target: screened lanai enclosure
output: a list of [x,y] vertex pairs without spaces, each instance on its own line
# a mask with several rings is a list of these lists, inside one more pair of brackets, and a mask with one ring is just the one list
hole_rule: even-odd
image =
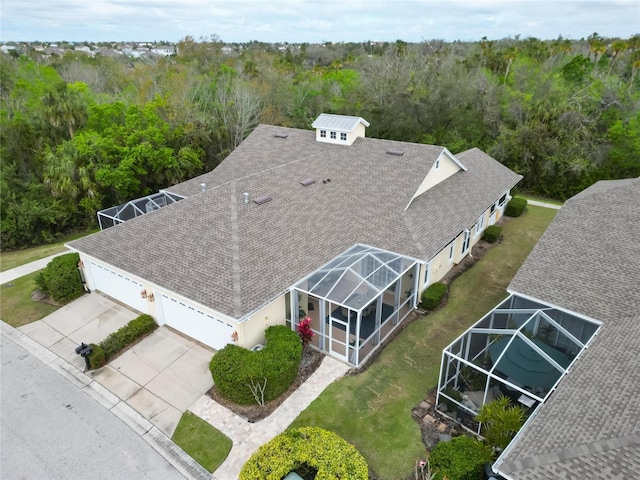
[[166,192],[158,192],[158,193],[133,200],[121,205],[102,210],[97,213],[99,223],[101,230],[111,227],[142,215],[147,214],[183,199],[183,197]]
[[419,266],[417,260],[364,245],[355,245],[295,285],[291,297],[293,312],[298,312],[298,320],[309,316],[314,334],[311,345],[354,366],[362,365],[383,341],[406,317],[416,307]]
[[599,328],[599,324],[546,305],[515,295],[511,295],[450,345],[443,352],[437,402],[441,411],[454,412],[453,418],[466,418],[475,416],[481,406],[501,396],[508,396],[514,404],[524,405],[530,412],[546,400],[580,353],[591,340]]

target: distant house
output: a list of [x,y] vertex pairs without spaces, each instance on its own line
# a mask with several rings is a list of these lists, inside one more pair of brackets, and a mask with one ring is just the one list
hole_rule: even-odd
[[122,52],[112,49],[114,48],[104,47],[98,47],[93,51],[94,55],[98,55],[106,57],[111,57],[116,58],[121,56]]
[[226,55],[233,53],[233,48],[230,46],[229,46],[226,45],[221,47],[221,52]]
[[157,55],[164,56],[171,56],[176,54],[176,47],[172,45],[159,45],[151,48],[151,52]]
[[494,470],[508,479],[521,480],[549,478],[578,479],[615,479],[640,478],[640,281],[640,178],[598,182],[567,201],[509,285],[510,297],[444,351],[439,396],[451,401],[451,394],[443,386],[463,390],[480,376],[479,395],[466,394],[458,408],[470,412],[501,393],[530,408],[529,420],[494,465]]
[[500,219],[512,187],[522,178],[476,148],[454,155],[443,147],[364,137],[367,121],[359,117],[322,114],[313,124],[315,131],[260,125],[213,171],[144,198],[99,213],[103,231],[68,244],[81,255],[84,276],[90,290],[98,290],[216,349],[234,342],[249,349],[264,341],[265,327],[282,323],[295,328],[301,318],[310,316],[315,334],[312,343],[317,349],[355,366],[365,362],[416,306],[423,288],[440,279],[469,253],[485,228]]
[[134,58],[139,58],[147,56],[151,53],[149,49],[147,48],[142,47],[138,47],[130,51],[129,55]]

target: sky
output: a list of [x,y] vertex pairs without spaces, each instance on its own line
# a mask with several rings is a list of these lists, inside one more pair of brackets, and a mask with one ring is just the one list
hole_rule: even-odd
[[497,39],[510,37],[554,39],[560,36],[571,39],[585,38],[595,32],[602,36],[627,38],[640,32],[640,0],[423,0],[419,1],[385,0],[276,0],[230,1],[208,0],[0,0],[0,41],[94,41],[165,41],[176,42],[188,36],[198,39],[216,34],[223,42],[246,42],[253,40],[268,42],[313,43],[327,41],[335,42],[394,41],[398,39],[413,42],[432,39],[474,41],[482,38]]

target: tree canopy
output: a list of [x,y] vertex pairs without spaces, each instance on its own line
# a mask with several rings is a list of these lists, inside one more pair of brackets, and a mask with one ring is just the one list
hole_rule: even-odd
[[472,42],[425,41],[420,44],[367,42],[288,45],[283,49],[255,41],[222,50],[223,42],[217,37],[181,40],[177,56],[155,60],[76,55],[48,56],[32,51],[22,56],[0,54],[0,153],[2,162],[0,201],[3,250],[49,241],[70,230],[95,224],[97,211],[158,190],[214,168],[260,123],[307,129],[320,112],[364,116],[371,124],[367,136],[446,146],[454,154],[477,146],[525,177],[519,189],[562,201],[598,180],[640,176],[640,35],[628,39],[604,38],[596,33],[582,40],[519,38]]

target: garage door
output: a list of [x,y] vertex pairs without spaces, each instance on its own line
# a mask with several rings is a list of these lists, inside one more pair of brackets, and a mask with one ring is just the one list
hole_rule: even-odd
[[179,331],[215,349],[220,349],[232,341],[231,336],[234,331],[233,326],[199,310],[183,303],[171,297],[161,294],[161,306],[165,323]]
[[123,275],[97,264],[90,262],[90,267],[95,289],[143,313],[149,313],[147,299],[141,297],[140,292],[144,289],[142,284]]

